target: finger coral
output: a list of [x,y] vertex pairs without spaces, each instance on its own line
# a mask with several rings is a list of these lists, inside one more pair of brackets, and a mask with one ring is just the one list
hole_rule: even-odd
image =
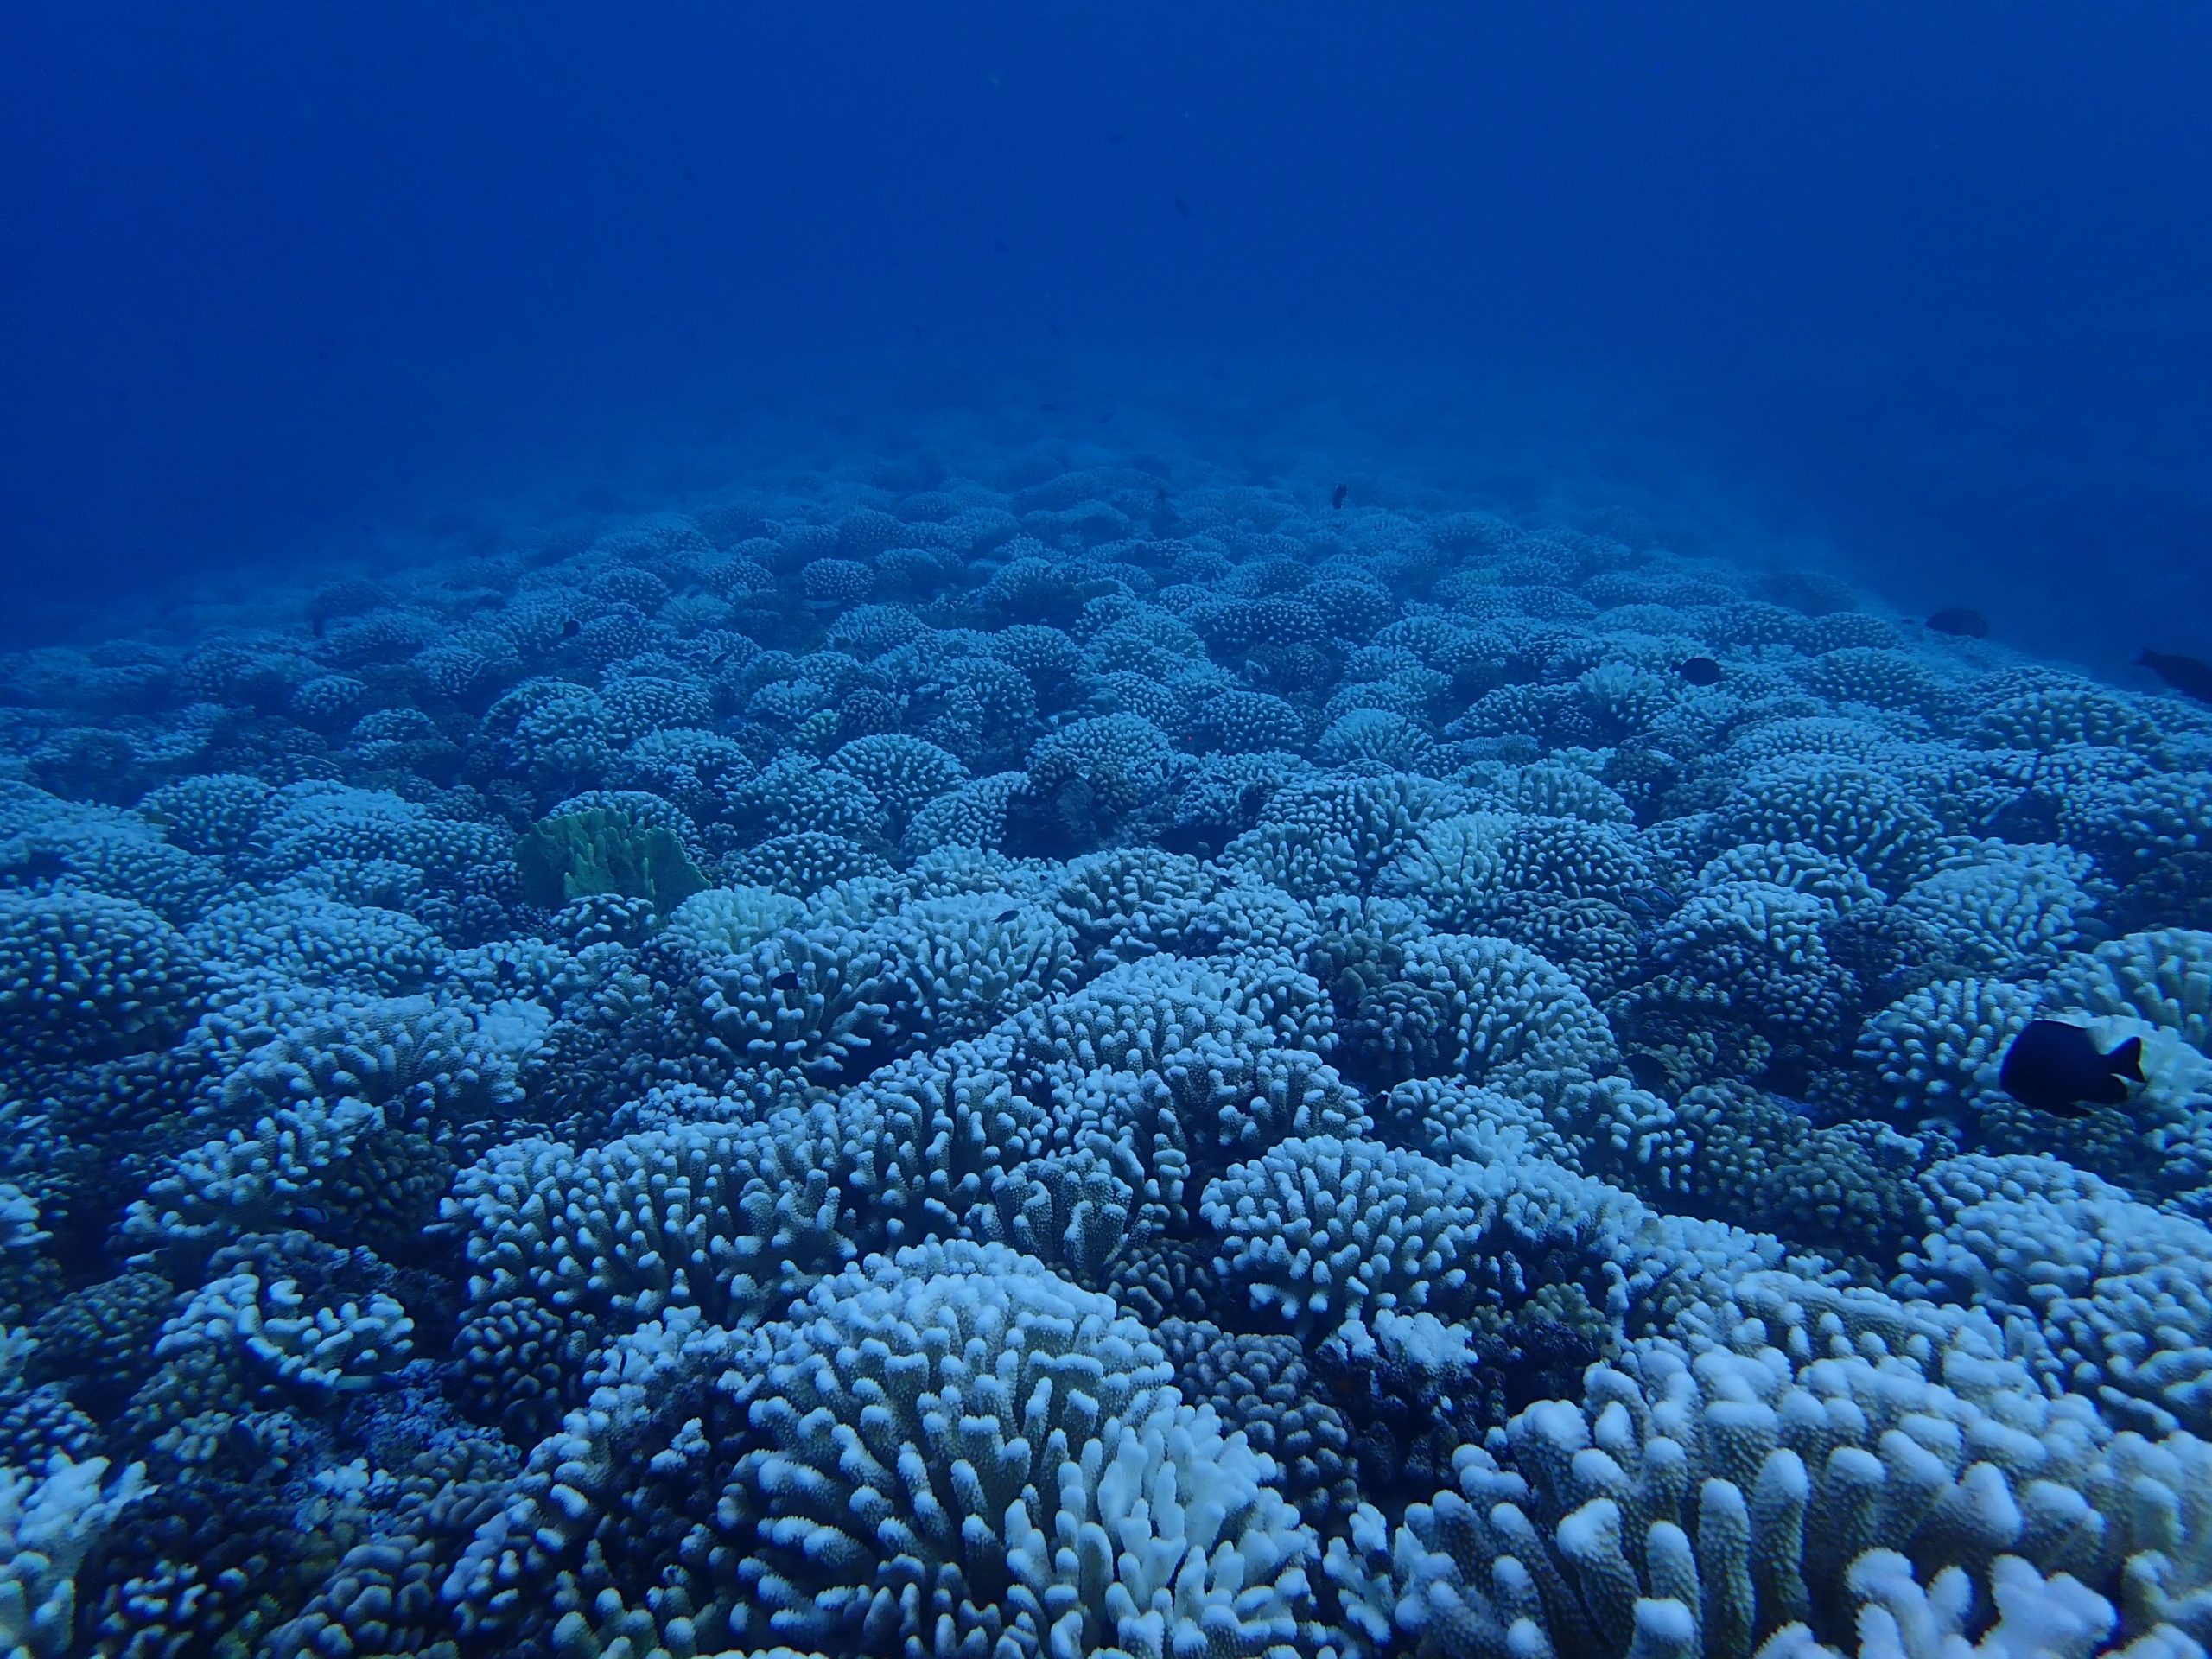
[[[1122,1659],[2201,1653],[2212,1623],[2212,722],[2189,709],[1894,618],[1837,577],[1780,569],[1742,534],[1552,495],[1526,513],[1370,471],[1251,476],[1180,452],[1113,454],[1102,431],[1080,442],[925,442],[873,464],[750,469],[662,512],[591,510],[306,587],[0,656],[0,1649],[38,1656]],[[2005,1063],[2034,1020],[2082,1027],[2110,1074],[2079,1099]]]

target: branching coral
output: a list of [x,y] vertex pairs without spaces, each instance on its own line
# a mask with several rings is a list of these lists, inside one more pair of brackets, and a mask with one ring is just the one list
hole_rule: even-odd
[[[1243,476],[1182,450],[1109,460],[1090,423],[1013,448],[957,439],[726,480],[683,511],[503,526],[356,580],[177,610],[175,632],[0,656],[0,1649],[47,1654],[988,1656],[1738,1656],[2196,1653],[2212,1636],[2212,717],[1891,620],[1834,578],[1777,572],[1738,530],[1551,493],[1541,518],[1464,505],[1395,469]],[[2008,1093],[2005,1053],[2034,1017],[2082,1022],[2122,1083],[2118,1101]]]

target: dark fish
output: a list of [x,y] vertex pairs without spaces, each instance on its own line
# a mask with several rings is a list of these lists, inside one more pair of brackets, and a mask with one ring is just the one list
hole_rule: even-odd
[[1332,493],[1332,509],[1340,510],[1344,505],[1349,492],[1348,484],[1339,483]]
[[50,849],[41,848],[29,851],[8,867],[10,874],[20,880],[35,881],[56,880],[68,874],[68,866],[60,855]]
[[2137,659],[2136,665],[2146,668],[2171,687],[2196,700],[2212,703],[2212,664],[2196,658],[2182,655],[2161,653],[2146,648]]
[[577,618],[570,617],[564,621],[562,630],[562,636],[564,639],[575,638],[581,632],[581,623]]
[[1009,908],[1001,912],[995,918],[995,925],[1002,925],[1016,920],[1020,913],[1018,908]]
[[1669,1079],[1667,1069],[1656,1055],[1642,1052],[1631,1052],[1624,1058],[1624,1064],[1636,1086],[1649,1093],[1661,1094],[1666,1090]]
[[1688,658],[1678,664],[1677,672],[1685,682],[1696,686],[1708,686],[1718,683],[1723,677],[1722,666],[1713,658],[1700,656]]
[[2141,1038],[2130,1038],[2108,1054],[2101,1052],[2085,1028],[2060,1020],[2036,1020],[2028,1024],[2011,1043],[2001,1063],[1999,1080],[2005,1091],[2024,1104],[2056,1116],[2080,1115],[2089,1105],[2123,1105],[2128,1098],[2127,1081],[2143,1082]]
[[1947,607],[1926,618],[1925,626],[1933,631],[1954,636],[1983,638],[1989,633],[1987,620],[1977,611],[1965,607]]
[[316,613],[312,619],[312,633],[315,638],[320,639],[327,637],[328,619],[321,613]]

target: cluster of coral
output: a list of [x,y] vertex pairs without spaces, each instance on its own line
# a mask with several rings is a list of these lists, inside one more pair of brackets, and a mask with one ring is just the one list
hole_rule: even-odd
[[[291,1659],[766,1656],[1497,1656],[2199,1655],[2212,1614],[2212,717],[1881,617],[1837,582],[1669,545],[1622,514],[1527,523],[1422,497],[1337,506],[1319,490],[1026,454],[775,480],[651,518],[537,530],[463,561],[334,582],[172,637],[19,652],[0,677],[0,1654]],[[2125,1104],[2049,1116],[1996,1086],[2011,1037],[2050,1014],[2143,1044],[2145,1081]]]

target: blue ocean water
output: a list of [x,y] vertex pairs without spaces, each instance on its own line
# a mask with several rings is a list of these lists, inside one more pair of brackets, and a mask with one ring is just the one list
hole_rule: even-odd
[[[102,28],[26,9],[4,22],[10,397],[1,485],[16,578],[65,600],[87,558],[118,575],[278,557],[608,467],[652,493],[654,456],[765,405],[811,400],[883,423],[993,410],[1006,371],[1094,377],[1108,400],[1223,383],[1270,410],[1286,383],[1352,403],[1402,446],[1408,381],[1510,429],[1555,423],[1558,445],[1664,486],[1692,461],[1779,522],[1825,536],[1906,609],[1976,604],[2032,646],[2113,670],[2145,643],[2211,656],[2194,574],[2203,563],[2208,163],[2197,76],[2212,26],[2190,7],[2147,5],[2115,19],[2064,6],[1642,10],[1599,3],[1523,19],[1421,6],[1372,19],[1305,5],[1270,11],[976,7],[965,17],[718,16],[695,6],[612,25],[590,8],[403,8],[346,20],[246,4],[210,18],[126,5]],[[1657,440],[1688,453],[1624,469],[1612,446]],[[919,377],[885,397],[887,363]]]
[[0,1655],[298,1656],[1741,1656],[2202,1655],[2212,1627],[2212,356],[2206,13],[2177,6],[1287,8],[308,9],[249,3],[0,16]]

